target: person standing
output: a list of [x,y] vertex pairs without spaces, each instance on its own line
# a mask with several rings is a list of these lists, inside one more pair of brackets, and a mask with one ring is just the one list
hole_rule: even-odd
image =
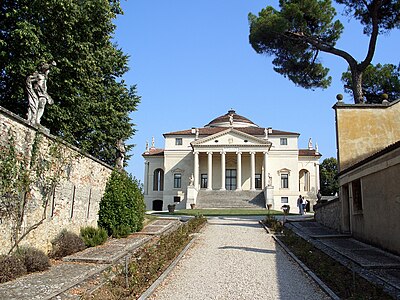
[[302,199],[303,213],[304,214],[306,214],[306,208],[307,202],[305,198],[304,197],[303,195]]
[[299,197],[297,200],[297,205],[299,208],[299,214],[302,215],[303,215],[303,198],[300,194]]

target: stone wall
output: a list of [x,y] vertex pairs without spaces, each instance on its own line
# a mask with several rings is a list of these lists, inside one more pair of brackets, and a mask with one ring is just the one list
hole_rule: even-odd
[[336,198],[336,199],[323,203],[316,204],[314,207],[315,215],[315,220],[319,223],[330,228],[340,231],[341,214],[341,210],[339,198]]
[[[84,226],[97,226],[99,204],[105,188],[106,183],[112,171],[112,167],[89,155],[83,153],[77,148],[70,145],[43,131],[31,126],[23,119],[1,107],[0,108],[0,145],[7,140],[11,132],[15,139],[15,148],[19,157],[31,154],[30,149],[36,135],[41,135],[40,151],[48,157],[48,150],[51,145],[57,144],[57,151],[69,159],[68,163],[63,165],[63,179],[49,196],[46,210],[42,206],[43,201],[39,186],[33,186],[28,199],[28,212],[23,221],[23,231],[25,230],[45,216],[43,223],[39,225],[37,229],[31,231],[20,245],[29,245],[40,249],[46,252],[51,249],[51,242],[63,228],[79,234],[80,228]],[[2,244],[0,248],[0,254],[7,253],[11,246],[11,222],[3,217],[0,221],[0,240]]]
[[338,102],[334,107],[336,113],[337,141],[339,168],[340,172],[369,156],[400,140],[400,100],[387,104],[345,104]]

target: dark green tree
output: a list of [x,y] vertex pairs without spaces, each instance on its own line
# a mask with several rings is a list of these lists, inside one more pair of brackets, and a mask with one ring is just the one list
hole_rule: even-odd
[[372,61],[375,51],[378,35],[400,27],[400,0],[336,0],[337,3],[345,5],[346,12],[349,17],[359,20],[364,27],[364,33],[370,36],[366,57],[359,62],[349,53],[336,47],[336,43],[340,37],[344,27],[339,20],[334,20],[336,12],[330,0],[280,0],[280,11],[269,6],[262,10],[257,16],[249,13],[250,31],[249,39],[252,46],[257,53],[263,53],[275,57],[273,60],[274,70],[288,78],[297,85],[308,89],[329,87],[332,78],[328,76],[329,69],[324,67],[320,61],[319,56],[321,52],[329,53],[342,58],[348,63],[351,76],[351,88],[355,104],[364,102],[362,90],[362,80],[363,74]]
[[107,183],[105,191],[100,203],[98,226],[107,230],[109,234],[117,237],[124,236],[136,231],[140,231],[142,229],[143,225],[145,210],[144,197],[139,182],[126,172],[115,169],[112,173]]
[[[396,100],[400,98],[400,65],[398,66],[391,64],[378,64],[376,66],[370,65],[366,69],[363,75],[363,80],[362,84],[363,94],[365,98],[366,103],[382,103],[382,94],[387,94],[389,102]],[[350,70],[342,74],[342,80],[344,84],[346,92],[352,94],[351,86],[352,84],[352,80]]]
[[[0,6],[0,105],[25,118],[28,106],[24,91],[26,77],[36,71],[38,65],[42,62],[54,60],[58,65],[51,70],[48,81],[48,92],[56,103],[47,106],[41,123],[63,139],[109,164],[113,164],[116,156],[115,142],[119,139],[125,141],[135,133],[129,113],[135,111],[140,99],[136,94],[135,86],[127,87],[121,77],[127,70],[128,57],[111,40],[116,26],[111,22],[122,12],[118,0],[2,0]],[[127,151],[133,146],[127,144]]]
[[320,191],[322,195],[335,195],[339,190],[339,185],[337,176],[338,174],[338,166],[336,158],[333,157],[324,159],[320,166]]

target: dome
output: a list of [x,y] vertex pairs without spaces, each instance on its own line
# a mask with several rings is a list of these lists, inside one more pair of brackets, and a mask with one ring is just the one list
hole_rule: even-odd
[[260,127],[254,123],[250,120],[240,115],[236,114],[235,110],[230,109],[226,114],[225,114],[214,119],[206,125],[204,126],[207,127]]

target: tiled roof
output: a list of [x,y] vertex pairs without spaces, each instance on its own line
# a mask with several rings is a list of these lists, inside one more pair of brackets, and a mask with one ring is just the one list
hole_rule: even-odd
[[237,114],[236,113],[234,110],[229,110],[227,113],[214,119],[206,125],[204,126],[207,127],[211,127],[215,124],[228,123],[229,125],[229,119],[232,114],[233,120],[233,122],[248,123],[249,125],[258,126],[250,120],[249,119]]
[[307,149],[299,149],[299,156],[323,156],[318,152],[315,151],[317,150],[311,149],[313,150]]
[[163,156],[164,154],[164,149],[150,148],[149,151],[144,152],[142,155],[143,156]]
[[[233,129],[255,136],[264,136],[265,132],[265,128],[255,127],[237,127]],[[215,134],[222,131],[227,130],[227,128],[225,127],[206,127],[202,128],[198,128],[199,130],[199,135],[205,137],[203,136],[207,136]],[[195,135],[190,128],[187,130],[178,131],[166,133],[165,132],[164,137],[172,135]],[[277,130],[272,129],[272,133],[268,134],[272,136],[289,135],[300,135],[299,133],[289,132]]]

